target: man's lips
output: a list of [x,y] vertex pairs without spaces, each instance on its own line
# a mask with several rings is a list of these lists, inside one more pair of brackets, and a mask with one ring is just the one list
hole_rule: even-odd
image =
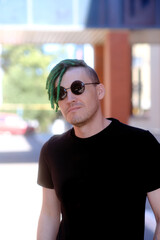
[[78,105],[73,105],[72,107],[72,104],[69,108],[68,106],[67,113],[78,110],[79,109],[82,107],[80,104],[76,104]]
[[74,111],[75,111],[81,108],[80,106],[73,106],[75,107],[70,107],[67,111],[67,113]]

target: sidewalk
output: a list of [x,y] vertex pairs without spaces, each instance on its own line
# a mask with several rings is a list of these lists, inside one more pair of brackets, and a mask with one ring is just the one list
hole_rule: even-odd
[[0,204],[0,240],[9,240],[13,239],[20,240],[35,240],[36,238],[37,224],[39,216],[41,203],[41,188],[36,184],[37,174],[37,169],[38,165],[35,163],[24,163],[19,164],[0,164],[0,187],[1,191]]

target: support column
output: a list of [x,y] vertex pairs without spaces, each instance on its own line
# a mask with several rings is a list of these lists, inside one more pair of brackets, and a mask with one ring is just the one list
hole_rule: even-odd
[[[96,72],[98,75],[100,82],[103,83],[104,81],[104,67],[103,69],[104,63],[104,45],[95,45],[94,48],[94,68]],[[102,108],[103,114],[105,114],[104,111],[104,100],[102,100],[101,105],[102,103]]]
[[104,45],[95,45],[94,48],[94,68],[97,73],[100,80],[100,82],[102,82],[104,77],[104,71],[103,67],[104,57],[103,58],[104,52]]
[[130,33],[123,31],[125,32],[110,32],[106,34],[106,38],[104,43],[103,58],[103,83],[106,89],[106,93],[103,104],[103,112],[106,117],[112,117],[116,118],[125,123],[127,123],[129,119],[131,108],[131,54],[129,41],[128,37]]

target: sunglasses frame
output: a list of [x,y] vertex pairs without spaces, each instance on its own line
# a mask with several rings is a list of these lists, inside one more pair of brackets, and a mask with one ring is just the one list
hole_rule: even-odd
[[[64,100],[67,96],[67,90],[71,89],[71,92],[75,95],[81,95],[85,90],[85,85],[95,85],[100,84],[99,82],[91,83],[85,83],[80,80],[74,80],[76,81],[72,82],[71,86],[69,88],[65,88],[62,86],[60,86],[60,93],[61,91],[62,89],[64,92],[63,96],[60,95],[62,94],[59,94],[59,99],[60,101]],[[76,82],[82,85],[81,86],[80,92],[75,93],[74,89],[73,89],[76,83]],[[57,86],[54,90],[54,96],[56,100],[57,98]]]

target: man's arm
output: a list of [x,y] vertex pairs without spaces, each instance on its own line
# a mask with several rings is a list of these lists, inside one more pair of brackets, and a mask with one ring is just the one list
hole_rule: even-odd
[[156,228],[154,236],[154,240],[160,240],[160,188],[156,190],[151,192],[147,193],[148,199],[149,201],[155,216],[157,225],[156,224]]
[[56,240],[57,235],[60,223],[60,204],[55,192],[55,190],[51,189],[43,188],[43,198],[42,207],[38,224],[37,236],[37,240]]

